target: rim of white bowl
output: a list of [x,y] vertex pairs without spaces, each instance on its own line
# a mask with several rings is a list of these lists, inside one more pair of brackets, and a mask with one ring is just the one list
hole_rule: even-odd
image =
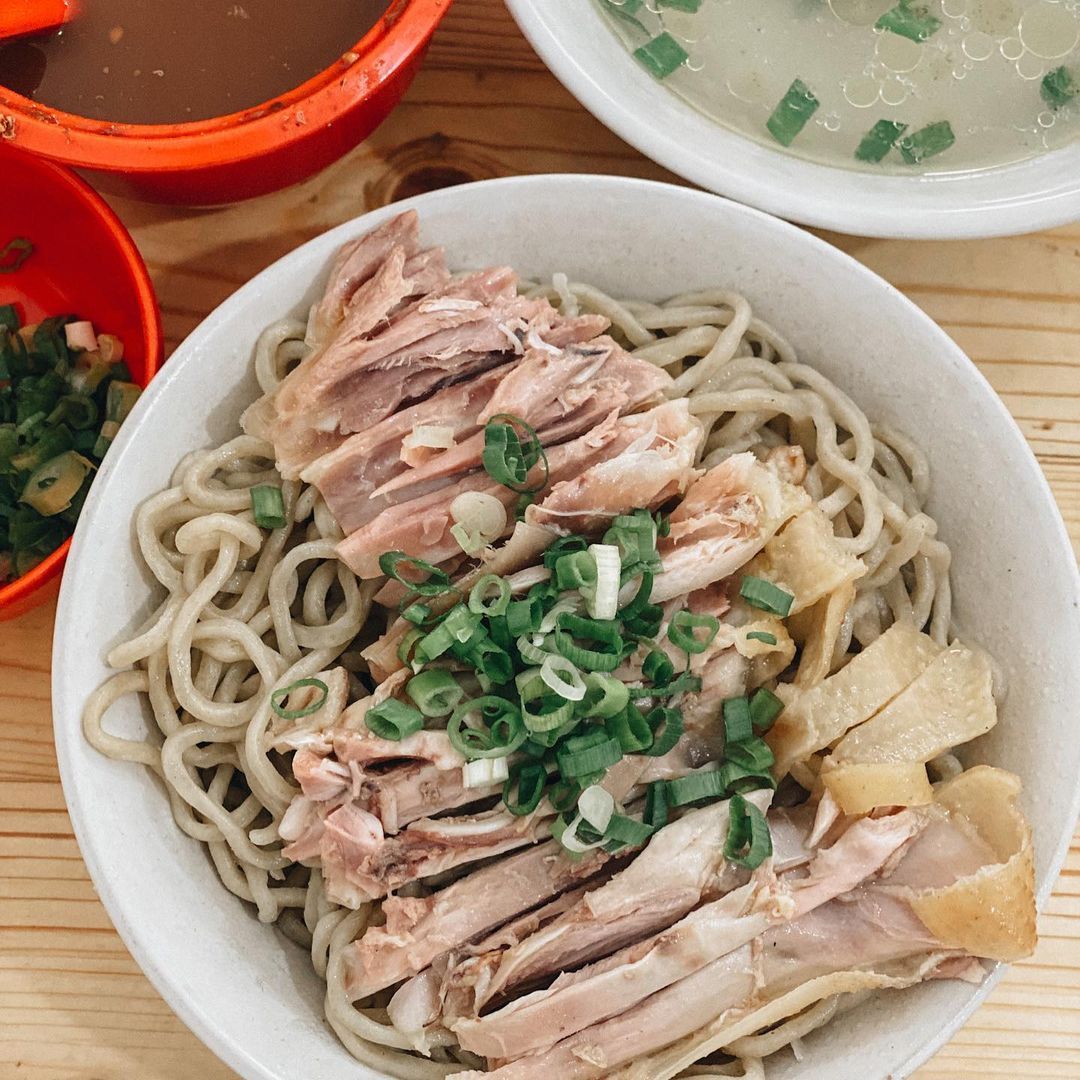
[[905,239],[967,239],[1020,234],[1068,224],[1080,218],[1080,141],[1022,162],[975,171],[904,176],[884,175],[818,164],[755,141],[706,118],[678,96],[659,87],[610,30],[594,5],[586,0],[507,0],[507,5],[521,30],[549,69],[588,111],[616,134],[658,164],[704,188],[788,220],[853,235]]
[[[102,466],[100,477],[109,477],[139,429],[141,416],[172,382],[182,364],[212,341],[218,321],[245,307],[251,295],[260,292],[264,279],[311,247],[326,245],[328,251],[393,214],[412,208],[423,214],[425,207],[482,188],[496,200],[502,191],[515,187],[590,183],[612,190],[640,187],[647,194],[723,205],[730,212],[748,215],[816,250],[818,256],[842,264],[850,271],[869,278],[885,293],[893,295],[908,308],[911,319],[933,329],[943,353],[963,362],[969,376],[985,393],[1022,454],[1030,482],[1053,510],[1057,548],[1072,553],[1071,541],[1049,485],[1016,422],[984,376],[944,331],[921,309],[874,271],[828,242],[751,207],[701,191],[646,179],[590,174],[540,174],[486,180],[430,192],[371,211],[320,234],[273,262],[213,310],[187,337],[144,392]],[[52,690],[55,746],[64,794],[76,839],[95,888],[117,932],[145,975],[185,1025],[218,1057],[247,1080],[278,1080],[278,1076],[231,1039],[221,1018],[206,1010],[182,980],[160,963],[145,932],[128,919],[126,906],[114,889],[108,873],[108,855],[88,826],[93,810],[77,782],[69,747],[83,737],[81,719],[84,700],[73,700],[66,683],[59,678],[67,651],[79,647],[78,627],[68,613],[75,596],[85,548],[88,566],[96,555],[87,536],[102,508],[106,484],[93,485],[77,525],[58,602],[52,657]],[[980,986],[975,988],[961,1009],[943,1019],[935,1035],[914,1049],[895,1074],[899,1080],[925,1063],[963,1026],[1001,978],[1006,966],[998,963]],[[1080,790],[1077,786],[1060,839],[1048,858],[1046,876],[1037,890],[1037,907],[1043,909],[1063,866],[1080,812]],[[1080,606],[1080,569],[1072,559],[1073,591]]]

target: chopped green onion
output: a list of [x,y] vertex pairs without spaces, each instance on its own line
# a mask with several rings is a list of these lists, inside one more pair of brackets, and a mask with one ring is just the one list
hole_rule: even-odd
[[[517,649],[523,661],[531,665],[540,666],[552,653],[542,644],[536,644],[530,635],[521,635],[516,642]],[[546,640],[542,635],[533,635],[542,643]]]
[[[543,734],[559,728],[574,716],[574,704],[559,694],[552,692],[537,669],[529,669],[517,675],[515,681],[521,702],[522,714],[525,726],[531,735]],[[539,704],[539,710],[534,710],[529,707],[534,701]]]
[[657,0],[657,8],[668,8],[689,13],[696,13],[701,6],[702,0]]
[[438,717],[450,714],[459,703],[464,695],[464,690],[447,670],[431,669],[413,676],[406,685],[406,692],[425,717]]
[[[469,760],[507,756],[518,748],[525,740],[527,736],[521,713],[515,705],[503,698],[486,696],[460,704],[454,711],[447,727],[447,733],[452,745]],[[480,722],[476,727],[465,723],[470,717]]]
[[668,782],[666,793],[668,806],[681,806],[709,800],[717,800],[723,797],[725,792],[720,773],[716,771],[692,773]]
[[397,648],[397,656],[403,665],[411,665],[412,659],[414,648],[420,639],[424,636],[422,631],[417,628],[412,628],[403,637]]
[[656,550],[657,524],[647,510],[636,510],[631,514],[617,516],[603,538],[603,544],[617,547],[621,563],[623,579],[628,580],[644,572],[655,573],[661,569],[661,563]]
[[725,738],[725,746],[741,742],[752,737],[753,733],[749,700],[744,696],[724,700],[722,707]]
[[557,760],[560,771],[564,778],[573,779],[589,776],[595,773],[601,773],[623,758],[623,753],[617,740],[604,736],[603,740],[591,746],[576,750],[570,748],[575,742],[574,738],[568,739],[564,746],[557,751]]
[[752,871],[772,855],[773,848],[771,834],[765,817],[756,805],[747,801],[739,793],[731,797],[728,831],[724,846],[724,856],[731,862]]
[[931,124],[899,140],[898,147],[905,162],[909,164],[917,164],[950,148],[955,143],[955,136],[948,121],[941,121]]
[[819,106],[819,101],[807,85],[796,77],[766,122],[766,126],[775,139],[786,147],[790,145]]
[[628,702],[627,706],[619,713],[605,720],[605,729],[611,737],[617,739],[624,753],[631,754],[640,753],[649,749],[654,741],[654,734],[646,718],[633,703]]
[[564,657],[557,655],[547,655],[540,665],[540,677],[552,692],[571,702],[583,701],[586,691],[586,685],[579,669]]
[[774,646],[778,644],[778,640],[774,634],[762,631],[751,631],[746,634],[747,640],[753,640],[760,641],[766,644]]
[[250,490],[252,508],[255,524],[261,528],[274,529],[282,528],[287,524],[281,487],[266,484],[253,486]]
[[669,76],[687,60],[689,55],[670,33],[665,31],[634,51],[633,55],[654,77],[661,80]]
[[485,758],[468,761],[462,769],[462,787],[467,790],[492,786],[509,780],[509,771],[508,762],[505,756],[494,758]]
[[571,781],[563,779],[554,784],[547,793],[548,801],[556,812],[563,813],[573,808],[576,804],[581,792],[580,786]]
[[485,574],[479,578],[470,591],[468,602],[468,607],[474,614],[486,616],[497,616],[505,614],[511,600],[511,586],[507,580],[494,574]]
[[649,712],[646,719],[653,734],[653,743],[649,748],[643,751],[647,756],[660,757],[666,754],[677,744],[683,733],[684,727],[683,714],[677,709],[657,706]]
[[670,682],[674,676],[674,666],[667,654],[658,649],[652,649],[646,657],[642,665],[642,673],[645,679],[658,686],[662,686]]
[[507,628],[512,637],[517,638],[538,630],[543,614],[540,602],[535,598],[509,602],[505,613]]
[[642,6],[645,0],[602,0],[605,9],[613,16],[629,24],[643,34],[648,34],[647,27],[634,15]]
[[20,498],[21,502],[31,507],[44,517],[50,517],[61,513],[69,508],[87,477],[95,467],[91,461],[73,451],[66,451],[39,466],[27,479]]
[[432,616],[432,610],[429,605],[419,602],[414,602],[409,604],[401,610],[401,614],[404,619],[418,626],[423,626],[427,624]]
[[593,784],[584,789],[578,801],[578,811],[584,821],[601,834],[605,831],[614,811],[614,798],[611,793],[598,784]]
[[643,821],[655,831],[662,829],[668,822],[668,809],[667,784],[663,781],[656,781],[649,784],[646,795],[645,807],[643,814]]
[[547,779],[547,772],[543,765],[531,760],[519,764],[510,769],[509,777],[503,789],[503,803],[513,816],[524,816],[533,812],[539,804],[543,795]]
[[620,584],[621,560],[618,547],[606,544],[592,544],[587,551],[594,563],[594,584],[583,587],[582,591],[588,600],[589,612],[594,619],[613,619],[617,613]]
[[608,673],[590,672],[584,676],[586,691],[578,709],[582,716],[606,719],[616,715],[625,708],[629,700],[630,690],[625,684]]
[[[691,654],[703,653],[716,637],[720,626],[720,620],[714,616],[706,614],[695,614],[687,610],[680,610],[674,614],[668,628],[668,637],[675,646]],[[694,632],[699,629],[704,629],[704,633],[700,638]]]
[[597,580],[597,567],[594,557],[586,551],[577,551],[562,556],[555,562],[554,575],[558,590],[582,590],[594,587]]
[[[379,558],[380,568],[384,574],[422,596],[440,595],[453,589],[447,573],[422,559],[412,557],[401,551],[390,551],[382,554]],[[421,579],[416,581],[408,579],[401,571],[400,567],[406,567],[426,575]]]
[[425,663],[437,659],[457,644],[461,645],[470,641],[480,628],[482,618],[469,611],[465,604],[460,603],[451,609],[439,624],[417,644],[415,657],[418,662]]
[[724,762],[734,764],[750,773],[765,773],[774,763],[774,755],[766,743],[759,738],[751,737],[743,741],[737,741],[724,746]]
[[478,672],[487,678],[494,684],[502,685],[509,682],[514,674],[514,662],[509,654],[489,639],[484,639],[479,644],[475,653],[472,658]]
[[862,139],[855,152],[856,159],[870,163],[878,163],[884,159],[908,126],[906,123],[883,119],[876,122]]
[[34,252],[34,245],[25,237],[17,236],[10,240],[0,252],[0,273],[11,273],[20,269]]
[[[582,670],[609,672],[618,667],[622,659],[623,640],[619,633],[617,624],[611,621],[592,620],[569,614],[561,614],[553,638],[556,650]],[[575,643],[574,638],[582,639],[608,647],[604,651],[584,648]]]
[[1052,108],[1056,110],[1066,105],[1080,93],[1080,88],[1069,69],[1064,66],[1059,66],[1046,74],[1042,79],[1040,93],[1043,100]]
[[604,840],[617,842],[621,846],[639,847],[650,838],[654,830],[651,826],[641,821],[619,814],[612,814],[604,831]]
[[389,698],[369,708],[365,714],[364,721],[369,730],[377,737],[392,741],[400,741],[423,728],[423,716],[417,709],[393,698]]
[[566,555],[579,552],[586,552],[590,542],[586,537],[575,535],[557,538],[543,554],[543,565],[553,572],[559,560]]
[[784,705],[780,698],[764,687],[760,687],[754,694],[750,700],[750,716],[753,728],[758,734],[762,734],[770,728],[775,720],[783,710]]
[[719,773],[723,790],[729,796],[735,793],[740,793],[763,788],[776,788],[776,783],[768,772],[756,770],[750,770],[732,761],[727,761],[721,767]]
[[[547,483],[549,468],[545,452],[535,429],[519,417],[504,413],[495,415],[486,423],[484,428],[485,444],[482,454],[482,463],[485,470],[495,481],[520,494],[530,494],[541,490]],[[543,479],[537,484],[528,484],[529,473],[538,462],[542,464]],[[518,433],[518,427],[526,433],[527,437],[523,442]]]
[[653,572],[645,571],[641,575],[641,579],[638,590],[632,600],[622,609],[618,612],[618,616],[625,622],[634,619],[652,606],[649,602],[654,582]]
[[918,43],[925,41],[935,33],[942,25],[941,20],[931,14],[926,4],[914,4],[909,0],[901,0],[898,4],[884,13],[875,24],[876,29],[888,31]]
[[794,596],[765,579],[749,575],[742,579],[739,592],[750,606],[783,617],[788,615],[794,602]]
[[[324,681],[314,678],[305,678],[296,681],[283,688],[274,691],[271,695],[271,707],[275,714],[286,720],[300,719],[313,714],[323,707],[329,695],[329,687]],[[320,691],[321,695],[315,698],[312,703],[302,708],[290,710],[282,708],[282,704],[291,693],[305,687],[313,687]]]

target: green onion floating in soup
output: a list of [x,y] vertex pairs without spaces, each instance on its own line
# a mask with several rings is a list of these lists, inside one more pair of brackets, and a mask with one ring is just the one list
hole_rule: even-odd
[[1052,108],[1056,110],[1066,105],[1080,93],[1080,87],[1067,67],[1059,66],[1046,74],[1042,80],[1040,90],[1042,99]]
[[635,57],[656,79],[663,79],[670,75],[688,59],[688,54],[671,34],[664,32],[634,52]]
[[897,144],[904,161],[910,164],[917,164],[950,148],[956,140],[949,121],[939,121],[902,138]]
[[883,160],[906,129],[908,125],[898,121],[886,120],[878,120],[861,141],[855,152],[856,159],[866,162],[879,162]]
[[766,127],[778,142],[785,146],[790,145],[819,106],[819,102],[809,87],[800,79],[796,78],[770,116],[766,123]]
[[883,14],[876,22],[876,28],[894,33],[915,42],[923,42],[939,30],[942,24],[941,20],[931,14],[927,5],[916,5],[907,0],[901,0],[896,6]]

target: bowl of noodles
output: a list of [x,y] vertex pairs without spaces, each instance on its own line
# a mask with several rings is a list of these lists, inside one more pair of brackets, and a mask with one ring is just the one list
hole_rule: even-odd
[[1070,736],[1080,633],[1076,564],[1051,495],[1015,424],[970,361],[909,301],[849,257],[786,224],[706,194],[649,182],[594,176],[538,176],[457,187],[374,212],[303,245],[235,294],[194,332],[134,410],[85,504],[63,584],[54,660],[55,735],[69,809],[88,868],[119,932],[156,987],[198,1036],[244,1078],[621,1076],[906,1077],[963,1024],[1008,963],[1032,953],[1036,906],[1047,899],[1076,821],[1079,752]]

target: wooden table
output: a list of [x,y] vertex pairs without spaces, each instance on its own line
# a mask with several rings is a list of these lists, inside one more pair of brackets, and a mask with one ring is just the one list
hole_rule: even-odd
[[[521,173],[588,170],[674,180],[605,130],[549,75],[497,0],[457,0],[405,102],[372,138],[344,160],[302,187],[229,209],[193,212],[115,201],[150,265],[163,309],[167,344],[172,350],[211,309],[265,265],[328,227],[405,195],[467,180]],[[0,626],[0,1080],[222,1080],[234,1076],[188,1033],[142,975],[112,928],[83,866],[67,817],[53,750],[48,687],[54,604]],[[1075,544],[1080,545],[1080,224],[1046,233],[1004,240],[922,243],[828,237],[892,282],[935,318],[977,362],[1019,422],[1055,491]],[[1035,958],[1013,968],[973,1020],[918,1075],[921,1080],[963,1076],[1080,1078],[1080,843],[1075,843],[1051,903],[1040,920],[1041,941]]]

